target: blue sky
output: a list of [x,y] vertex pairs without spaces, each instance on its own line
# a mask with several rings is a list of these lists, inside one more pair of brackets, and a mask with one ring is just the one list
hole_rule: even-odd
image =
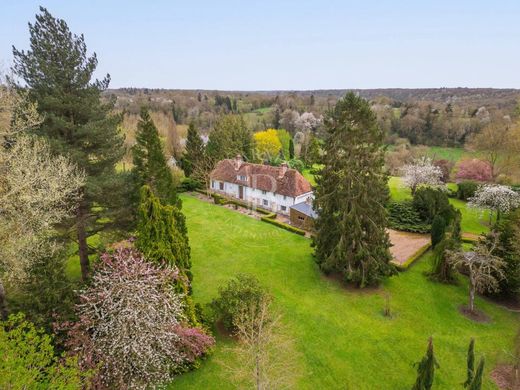
[[6,66],[11,59],[11,44],[21,49],[29,46],[27,22],[33,21],[40,4],[48,8],[53,15],[65,19],[74,33],[84,33],[89,50],[97,52],[99,60],[98,74],[111,73],[113,87],[132,87],[240,90],[417,87],[520,87],[520,0],[470,1],[461,0],[413,1],[362,0],[356,1],[193,1],[39,0],[0,0],[0,59]]

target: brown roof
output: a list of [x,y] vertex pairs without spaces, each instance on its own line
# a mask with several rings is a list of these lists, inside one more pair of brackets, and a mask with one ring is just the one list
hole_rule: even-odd
[[[226,159],[217,163],[215,168],[210,175],[211,179],[242,185],[265,191],[272,192],[283,195],[294,197],[313,191],[311,185],[297,170],[282,166],[278,167],[259,164],[247,163],[237,159]],[[246,180],[239,180],[237,176],[244,176]]]

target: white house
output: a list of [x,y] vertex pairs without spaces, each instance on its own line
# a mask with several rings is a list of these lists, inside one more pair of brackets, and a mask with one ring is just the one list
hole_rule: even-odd
[[234,159],[228,159],[220,161],[210,175],[210,185],[213,192],[242,200],[247,203],[280,213],[288,215],[290,206],[306,201],[309,197],[313,198],[313,192],[310,183],[297,170],[289,168],[285,163],[279,167],[243,162],[242,157],[238,156]]

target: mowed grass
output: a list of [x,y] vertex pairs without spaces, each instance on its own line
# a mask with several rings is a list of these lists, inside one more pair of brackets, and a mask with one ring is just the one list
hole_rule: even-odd
[[[274,295],[276,306],[282,313],[288,333],[293,337],[298,354],[295,372],[299,377],[296,389],[409,389],[414,382],[416,371],[412,365],[424,355],[428,337],[433,336],[437,355],[441,368],[437,371],[434,389],[459,389],[465,378],[466,350],[470,338],[475,336],[477,356],[486,355],[486,370],[485,389],[495,388],[488,376],[490,370],[506,351],[510,350],[517,326],[518,316],[481,299],[477,299],[477,305],[491,317],[492,322],[487,324],[475,323],[459,314],[457,307],[466,302],[466,286],[463,280],[456,287],[429,282],[422,273],[429,268],[429,253],[407,271],[386,281],[380,289],[373,291],[358,291],[342,287],[339,282],[324,277],[314,262],[309,240],[225,208],[204,202],[189,196],[183,196],[183,210],[186,215],[192,252],[194,299],[204,305],[217,295],[218,288],[239,272],[254,274]],[[181,376],[172,383],[171,388],[182,389],[233,389],[234,385],[221,365],[235,360],[223,348],[229,341],[219,339],[214,353],[199,369]],[[391,295],[391,307],[394,317],[388,318],[382,315],[386,293]]]
[[[460,210],[462,214],[462,218],[461,227],[463,232],[479,235],[489,230],[489,212],[485,210],[481,210],[468,207],[466,202],[453,198],[448,199],[452,205]],[[401,201],[409,199],[412,199],[410,188],[405,187],[401,177],[391,177],[388,184],[389,186],[391,198],[396,201]],[[454,188],[452,184],[447,185]]]

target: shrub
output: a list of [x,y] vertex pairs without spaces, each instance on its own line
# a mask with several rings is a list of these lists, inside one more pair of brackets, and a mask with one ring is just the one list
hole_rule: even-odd
[[276,214],[273,213],[272,215],[267,215],[261,218],[262,221],[266,222],[286,230],[296,234],[298,234],[303,236],[307,233],[303,230],[298,228],[282,222],[275,220]]
[[261,303],[268,295],[266,290],[261,286],[259,282],[254,276],[245,274],[238,274],[235,278],[230,280],[226,286],[219,288],[219,296],[212,301],[210,305],[216,320],[220,320],[224,326],[228,331],[236,331],[237,322],[240,314],[247,309],[253,307],[258,307]]
[[405,201],[401,202],[391,202],[386,206],[389,213],[389,227],[397,230],[418,233],[428,233],[430,230],[430,225],[426,223],[422,220],[420,214],[415,209],[411,201]]
[[430,279],[445,283],[453,283],[456,279],[454,274],[454,270],[452,266],[447,260],[447,251],[452,251],[456,250],[460,248],[460,243],[456,240],[450,237],[444,237],[444,239],[437,244],[433,252],[432,268],[428,275]]
[[199,181],[189,177],[185,177],[181,182],[179,189],[180,192],[193,191],[198,190],[196,189],[201,189],[202,187],[201,183]]
[[444,159],[440,159],[442,160],[438,160],[434,161],[434,165],[440,168],[440,169],[442,173],[441,178],[440,178],[443,183],[447,183],[449,180],[451,171],[454,165],[452,161]]
[[435,248],[438,243],[442,241],[445,235],[446,229],[446,222],[444,218],[440,215],[436,215],[433,220],[431,227],[431,240],[432,248]]
[[436,215],[442,216],[447,224],[451,223],[455,213],[455,209],[449,204],[449,200],[446,191],[440,188],[424,187],[420,187],[413,196],[413,205],[423,220],[429,223],[431,223]]
[[468,159],[459,162],[457,169],[456,178],[459,180],[474,180],[484,182],[492,180],[492,170],[490,165],[488,162],[477,159]]
[[465,201],[474,196],[475,193],[478,188],[478,183],[468,180],[467,181],[463,181],[459,183],[458,182],[457,194],[457,198]]

